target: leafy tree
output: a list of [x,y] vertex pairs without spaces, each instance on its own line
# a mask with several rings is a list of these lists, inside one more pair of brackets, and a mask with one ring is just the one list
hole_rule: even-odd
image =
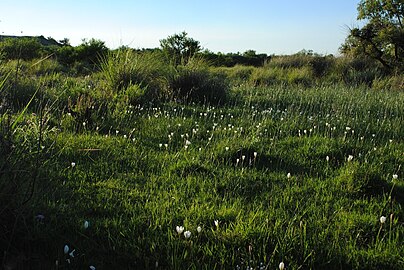
[[160,40],[160,45],[164,53],[172,60],[173,60],[176,65],[182,64],[186,64],[195,54],[201,51],[200,42],[189,37],[186,32],[182,32],[182,33],[169,36],[165,39]]
[[367,23],[361,28],[357,27],[350,30],[350,34],[341,48],[341,52],[346,54],[361,55],[365,55],[377,60],[386,68],[390,70],[403,69],[404,65],[404,4],[403,0],[361,0],[358,6],[358,20],[363,20]]

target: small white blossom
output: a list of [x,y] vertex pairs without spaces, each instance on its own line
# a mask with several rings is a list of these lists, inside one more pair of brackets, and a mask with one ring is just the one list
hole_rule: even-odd
[[349,162],[353,160],[353,155],[349,155],[347,159],[348,163]]
[[380,223],[383,224],[385,223],[387,218],[385,216],[381,216],[380,219]]
[[202,230],[201,226],[198,226],[197,228],[197,232],[200,233]]
[[67,254],[69,251],[69,247],[70,246],[66,245],[64,247],[64,254]]
[[393,176],[392,176],[394,180],[398,179],[398,175],[397,174],[393,174]]
[[291,173],[288,173],[287,176],[288,179],[292,178],[291,177]]
[[75,162],[71,162],[71,166],[72,168],[76,166],[76,163]]
[[285,268],[285,264],[282,262],[280,262],[279,267],[280,270],[284,270]]
[[72,250],[69,254],[70,257],[74,258],[74,254],[75,250],[76,249]]
[[178,234],[180,234],[184,231],[184,227],[182,226],[176,226],[176,230]]
[[89,221],[86,220],[84,223],[84,229],[88,229],[89,225],[90,225]]
[[219,221],[218,220],[214,220],[214,223],[217,228],[219,225]]
[[88,267],[91,269],[89,270],[96,270],[96,267],[92,265]]
[[326,156],[326,160],[328,163],[329,159],[329,156]]
[[191,232],[189,231],[185,231],[184,234],[185,239],[186,238],[190,238],[191,234]]

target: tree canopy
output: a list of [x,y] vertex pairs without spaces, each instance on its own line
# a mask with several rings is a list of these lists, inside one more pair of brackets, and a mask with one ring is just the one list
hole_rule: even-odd
[[182,32],[182,33],[169,36],[165,39],[160,40],[160,45],[164,53],[174,61],[176,65],[183,63],[187,63],[189,59],[197,53],[201,51],[200,42],[188,36],[187,32]]
[[348,54],[361,55],[365,55],[377,60],[386,68],[390,70],[402,70],[404,67],[404,4],[403,0],[361,0],[358,6],[358,14],[357,19],[365,22],[364,27],[356,27],[350,30],[350,34],[341,48],[341,52]]

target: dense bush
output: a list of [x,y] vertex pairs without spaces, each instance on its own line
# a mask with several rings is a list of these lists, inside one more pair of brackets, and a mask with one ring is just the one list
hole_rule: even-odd
[[[161,97],[164,93],[167,87],[167,78],[173,71],[173,67],[166,63],[159,52],[151,52],[137,53],[129,49],[125,50],[120,50],[110,53],[102,59],[100,66],[101,71],[101,75],[106,81],[109,91],[116,94],[124,92],[129,93],[131,97],[130,100],[134,101],[134,96],[137,96],[137,98],[154,99]],[[141,92],[134,93],[135,89],[139,90]]]
[[176,73],[170,81],[170,96],[174,99],[180,101],[190,102],[219,104],[225,102],[227,93],[229,86],[227,79],[223,76],[217,73],[214,73],[209,70],[209,66],[201,59],[194,58],[184,66],[177,66]]
[[33,38],[6,38],[0,42],[0,54],[3,58],[8,59],[18,59],[29,60],[40,57],[42,52],[42,46],[37,39]]

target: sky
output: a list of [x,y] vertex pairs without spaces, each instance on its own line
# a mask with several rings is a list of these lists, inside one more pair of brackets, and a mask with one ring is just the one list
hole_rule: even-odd
[[124,45],[134,48],[159,48],[159,41],[171,35],[185,31],[191,37],[199,41],[202,47],[211,51],[224,53],[254,50],[258,53],[277,54],[293,54],[304,49],[323,54],[338,54],[338,49],[348,34],[349,28],[358,24],[356,19],[359,0],[203,0],[45,0],[2,0],[0,12],[0,35],[22,35],[51,37],[57,40],[68,38],[73,46],[79,45],[83,39],[95,38],[103,41],[111,49]]

